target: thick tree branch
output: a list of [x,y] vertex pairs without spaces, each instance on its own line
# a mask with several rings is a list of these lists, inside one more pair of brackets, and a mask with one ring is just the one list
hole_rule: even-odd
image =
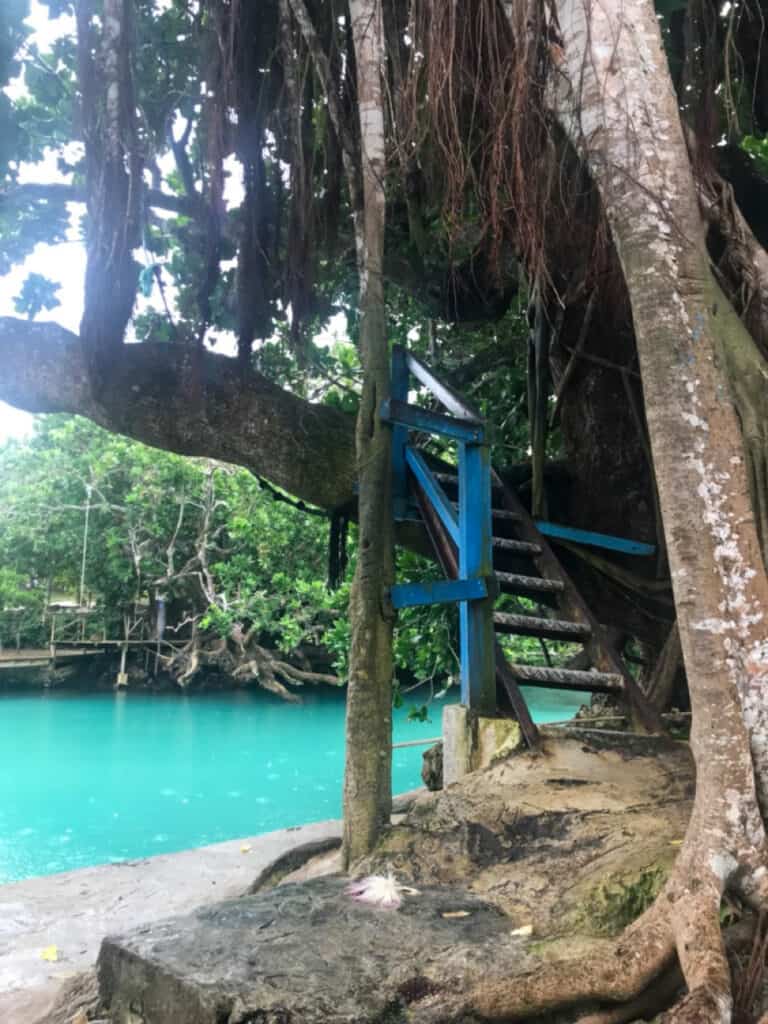
[[244,377],[235,360],[182,346],[151,343],[121,346],[110,361],[108,376],[96,402],[90,388],[80,338],[58,325],[0,317],[0,357],[4,366],[0,381],[0,399],[29,412],[64,412],[86,416],[105,428],[154,446],[184,454],[214,458],[246,467],[297,497],[320,507],[332,508],[352,500],[355,469],[353,417],[329,407],[314,405],[278,387],[260,374],[250,373]]

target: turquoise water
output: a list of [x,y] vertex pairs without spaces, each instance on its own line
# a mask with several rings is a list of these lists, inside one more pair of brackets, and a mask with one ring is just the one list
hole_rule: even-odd
[[[308,692],[304,705],[291,705],[263,692],[237,692],[220,695],[156,696],[135,694],[71,695],[52,693],[0,696],[0,884],[27,877],[183,849],[340,815],[344,743],[344,697],[338,692]],[[528,693],[535,719],[545,722],[570,716],[581,702],[579,696],[533,691]],[[422,747],[393,750],[393,792],[402,792],[420,785]],[[441,728],[441,701],[430,706],[430,722],[407,722],[407,707],[395,711],[394,742],[438,736]]]

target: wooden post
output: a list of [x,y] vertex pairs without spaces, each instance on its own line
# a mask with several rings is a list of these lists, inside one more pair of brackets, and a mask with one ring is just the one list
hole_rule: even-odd
[[121,645],[121,653],[120,666],[116,682],[116,688],[127,687],[128,681],[126,666],[128,647],[128,641],[130,634],[130,619],[128,614],[124,612],[123,621],[124,641]]
[[[490,453],[486,444],[459,443],[459,574],[461,579],[488,577],[493,573],[491,523]],[[460,602],[461,663],[461,702],[471,710],[486,715],[494,715],[496,708],[493,615],[493,596],[480,600]]]
[[124,643],[121,646],[121,651],[120,668],[117,677],[116,684],[116,688],[128,687],[128,680],[126,668],[128,645]]
[[55,669],[56,657],[56,626],[57,616],[54,611],[51,618],[51,629],[49,641],[49,650],[51,662],[51,667]]

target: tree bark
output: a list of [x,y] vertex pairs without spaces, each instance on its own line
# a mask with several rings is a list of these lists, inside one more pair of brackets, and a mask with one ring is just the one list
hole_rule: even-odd
[[765,874],[765,835],[757,800],[766,810],[766,707],[762,695],[768,669],[763,609],[768,607],[768,589],[751,502],[739,421],[730,397],[726,351],[754,344],[712,277],[694,182],[654,8],[647,0],[588,7],[573,0],[561,8],[569,92],[560,108],[565,126],[586,157],[602,197],[629,291],[642,376],[646,411],[693,714],[691,742],[698,770],[694,811],[677,866],[661,898],[690,993],[679,1019],[719,1020],[730,1011],[730,978],[722,947],[718,917],[721,895],[741,871],[756,888]]
[[345,869],[371,850],[391,811],[392,618],[385,609],[385,592],[393,580],[393,526],[391,504],[390,432],[378,416],[381,402],[388,396],[390,375],[384,304],[383,269],[385,205],[384,103],[381,76],[384,57],[384,43],[381,0],[351,0],[350,11],[357,70],[357,94],[360,123],[362,173],[364,202],[357,241],[361,311],[360,352],[364,378],[356,431],[356,452],[359,486],[359,540],[357,565],[350,599],[351,641],[347,698],[343,854]]
[[236,360],[206,352],[192,354],[187,346],[149,343],[119,346],[109,363],[109,373],[96,399],[92,391],[80,338],[56,324],[5,318],[0,318],[0,352],[4,366],[0,379],[0,399],[29,412],[63,412],[86,416],[107,429],[157,447],[188,455],[203,456],[240,465],[306,501],[331,510],[354,499],[354,417],[327,406],[315,405],[283,389],[256,372],[241,373]]
[[691,738],[697,777],[694,811],[674,871],[655,904],[630,928],[612,954],[600,959],[555,965],[514,989],[504,984],[477,988],[470,1003],[485,1019],[514,1019],[563,1002],[589,1000],[626,1001],[640,994],[677,954],[689,992],[668,1019],[705,1024],[730,1020],[732,1002],[729,971],[720,932],[718,908],[728,887],[758,905],[766,897],[766,840],[763,818],[768,808],[768,654],[763,610],[768,608],[768,581],[763,567],[739,421],[730,395],[728,366],[734,352],[749,351],[754,343],[712,276],[705,241],[705,229],[655,10],[650,0],[611,0],[603,5],[567,0],[558,8],[563,47],[553,103],[561,124],[588,164],[606,211],[630,298],[643,384],[645,404],[693,715]]

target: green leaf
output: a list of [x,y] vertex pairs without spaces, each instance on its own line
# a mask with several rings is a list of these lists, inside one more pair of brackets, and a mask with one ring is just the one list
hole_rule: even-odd
[[42,310],[50,310],[60,305],[60,301],[56,294],[61,285],[40,274],[32,272],[26,278],[22,285],[21,290],[13,299],[14,307],[18,313],[25,314],[30,321]]

